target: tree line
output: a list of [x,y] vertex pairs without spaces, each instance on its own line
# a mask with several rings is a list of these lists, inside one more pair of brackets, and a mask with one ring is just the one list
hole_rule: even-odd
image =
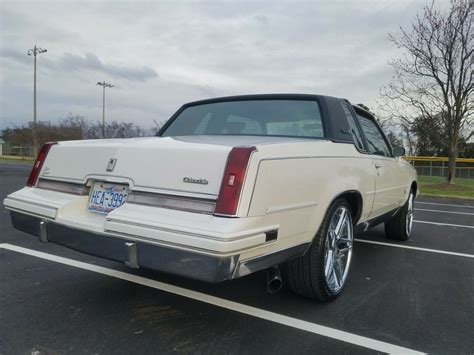
[[[46,142],[51,141],[61,141],[91,139],[102,139],[102,123],[90,121],[79,115],[68,114],[69,116],[60,120],[56,123],[41,121],[35,125],[31,122],[26,125],[10,128],[3,129],[3,139],[11,146],[29,147],[30,152],[38,151],[41,146]],[[155,127],[149,128],[145,128],[131,122],[119,121],[115,121],[105,122],[105,138],[127,138],[151,136],[155,135],[161,126],[161,124],[155,121]],[[37,142],[35,147],[33,142]]]

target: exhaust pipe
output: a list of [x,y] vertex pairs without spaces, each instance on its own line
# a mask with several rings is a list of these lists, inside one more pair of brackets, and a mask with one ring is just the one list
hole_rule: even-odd
[[271,294],[274,294],[280,291],[282,287],[282,282],[280,270],[278,266],[274,266],[270,268],[269,268],[267,272],[267,292]]

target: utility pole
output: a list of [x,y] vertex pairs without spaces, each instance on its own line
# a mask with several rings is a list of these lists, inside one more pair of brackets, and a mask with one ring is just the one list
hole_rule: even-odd
[[36,82],[36,69],[37,65],[36,63],[37,59],[36,58],[38,54],[41,54],[47,52],[47,49],[40,48],[35,45],[33,49],[28,49],[27,55],[29,56],[33,55],[34,57],[34,82],[33,105],[33,137],[34,155],[36,155],[37,149],[37,134],[36,130],[37,120],[37,113]]
[[105,135],[105,87],[110,88],[115,87],[109,83],[106,83],[104,80],[103,82],[99,82],[96,84],[103,87],[103,103],[102,122],[102,138],[106,138]]

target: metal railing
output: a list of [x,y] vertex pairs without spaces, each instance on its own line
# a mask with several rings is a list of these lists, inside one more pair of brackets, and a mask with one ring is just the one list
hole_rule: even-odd
[[[438,157],[416,156],[407,156],[403,158],[410,162],[414,166],[417,171],[418,175],[425,176],[447,177],[448,171],[448,157]],[[456,158],[456,165],[455,174],[456,178],[461,178],[474,179],[474,158]]]
[[6,156],[27,157],[33,157],[33,152],[32,145],[12,145],[7,142],[3,145],[3,150],[2,155]]

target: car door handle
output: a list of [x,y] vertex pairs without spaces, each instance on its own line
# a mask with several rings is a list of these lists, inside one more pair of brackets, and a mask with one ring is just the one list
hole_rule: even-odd
[[379,169],[380,168],[383,166],[380,164],[375,164],[375,168]]

